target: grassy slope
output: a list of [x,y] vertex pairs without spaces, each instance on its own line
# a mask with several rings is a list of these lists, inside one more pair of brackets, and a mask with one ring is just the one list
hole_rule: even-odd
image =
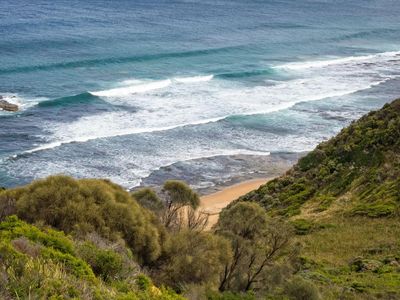
[[378,110],[368,114],[341,131],[337,136],[326,142],[322,143],[313,151],[303,158],[283,176],[266,184],[240,199],[246,201],[255,201],[264,206],[271,215],[278,215],[287,218],[294,224],[303,247],[302,253],[303,257],[300,273],[320,284],[326,298],[336,299],[341,295],[347,298],[365,299],[379,297],[387,299],[400,299],[400,221],[399,217],[400,197],[400,98]]

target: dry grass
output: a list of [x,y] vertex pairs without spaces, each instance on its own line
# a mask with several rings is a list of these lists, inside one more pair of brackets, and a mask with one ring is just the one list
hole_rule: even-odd
[[358,256],[368,257],[373,256],[377,258],[400,252],[400,221],[396,218],[390,218],[374,219],[362,217],[343,217],[338,216],[330,218],[323,219],[323,224],[319,223],[325,228],[319,228],[314,232],[308,235],[299,237],[304,246],[303,252],[305,256],[312,258],[315,262],[326,263],[332,266],[338,267],[346,265],[354,258]]

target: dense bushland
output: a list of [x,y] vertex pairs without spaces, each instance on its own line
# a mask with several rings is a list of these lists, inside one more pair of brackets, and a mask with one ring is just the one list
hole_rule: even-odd
[[91,179],[76,180],[66,176],[51,176],[46,179],[36,181],[24,187],[3,192],[0,196],[3,206],[8,205],[4,209],[9,214],[13,212],[28,223],[41,222],[52,227],[77,236],[84,236],[89,233],[95,232],[106,239],[115,240],[122,238],[131,249],[136,258],[142,263],[149,263],[155,260],[161,255],[164,236],[163,228],[152,214],[137,203],[129,194],[120,187],[108,181]]
[[0,225],[0,299],[144,299],[184,299],[172,291],[164,288],[159,289],[154,286],[149,278],[139,272],[139,267],[131,260],[127,261],[123,254],[113,248],[103,248],[92,243],[84,244],[75,241],[70,237],[59,231],[46,227],[41,229],[20,220],[16,216],[6,217]]
[[[285,266],[288,277],[292,273],[289,260],[282,259],[284,255],[292,252],[291,231],[283,222],[270,218],[261,207],[255,204],[239,204],[230,211],[225,211],[216,229],[210,232],[204,232],[208,216],[198,211],[199,196],[181,181],[167,181],[159,193],[149,189],[136,191],[131,195],[115,184],[102,180],[78,180],[65,176],[52,176],[46,179],[35,181],[24,187],[1,191],[0,196],[1,218],[0,229],[1,243],[0,260],[1,284],[5,298],[46,298],[53,296],[64,298],[97,299],[171,299],[179,298],[176,292],[186,295],[192,299],[204,299],[254,297],[249,292],[257,289],[261,294],[267,292],[268,282],[276,282],[268,273],[274,268],[279,269]],[[156,288],[143,274],[149,275],[160,288]],[[56,276],[52,278],[51,269],[56,271]],[[280,280],[278,284],[284,285],[285,280]],[[63,286],[62,281],[69,281]]]

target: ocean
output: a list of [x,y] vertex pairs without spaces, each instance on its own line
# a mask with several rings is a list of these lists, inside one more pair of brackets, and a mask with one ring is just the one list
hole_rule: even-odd
[[[53,174],[68,174],[79,178],[90,177],[107,178],[129,189],[137,186],[159,169],[184,162],[187,169],[196,168],[200,159],[241,155],[254,157],[282,153],[309,151],[320,142],[330,138],[353,120],[400,96],[400,0],[266,0],[262,1],[216,0],[211,1],[85,0],[0,0],[0,96],[22,107],[18,113],[0,111],[0,186],[13,187]],[[208,173],[205,166],[200,177],[210,185],[234,175],[228,168]]]

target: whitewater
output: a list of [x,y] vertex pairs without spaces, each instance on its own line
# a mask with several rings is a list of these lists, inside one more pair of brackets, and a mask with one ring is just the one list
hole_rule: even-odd
[[[205,164],[203,177],[207,184],[235,177],[234,171],[216,170],[217,166],[212,157],[265,156],[270,154],[308,151],[321,141],[328,139],[361,115],[397,97],[400,72],[400,27],[397,17],[400,12],[400,5],[388,0],[372,1],[364,4],[354,0],[338,5],[305,0],[295,5],[279,1],[248,3],[237,1],[176,2],[118,1],[107,4],[77,0],[73,9],[68,1],[41,1],[37,3],[21,0],[25,10],[16,10],[11,0],[0,2],[0,28],[4,29],[0,39],[0,94],[5,99],[20,106],[19,113],[0,112],[0,186],[16,186],[48,175],[61,173],[79,177],[95,177],[108,178],[128,188],[139,185],[144,179],[161,169],[184,161],[188,169]],[[343,15],[342,10],[358,12]],[[80,16],[73,13],[79,8]]]

